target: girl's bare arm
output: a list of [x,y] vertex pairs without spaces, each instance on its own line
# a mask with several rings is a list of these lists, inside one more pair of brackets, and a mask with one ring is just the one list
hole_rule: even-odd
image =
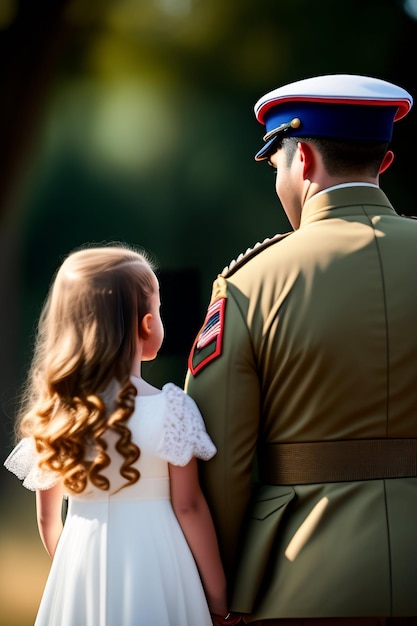
[[36,500],[37,520],[40,537],[46,550],[51,558],[53,558],[59,538],[61,534],[63,526],[62,519],[62,509],[63,489],[60,482],[51,488],[46,490],[38,490],[36,493]]
[[183,531],[199,570],[210,611],[216,614],[227,615],[227,601],[226,580],[220,556],[217,539],[211,515],[205,498],[201,490],[198,477],[197,461],[194,457],[185,467],[169,465],[171,488],[171,500],[174,511]]

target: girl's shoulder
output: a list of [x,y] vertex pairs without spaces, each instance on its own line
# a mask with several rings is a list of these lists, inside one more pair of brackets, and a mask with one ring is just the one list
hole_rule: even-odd
[[162,388],[162,392],[165,396],[171,408],[177,407],[182,409],[185,412],[192,412],[201,414],[194,400],[181,388],[174,383],[168,381]]
[[217,451],[207,432],[203,418],[194,400],[179,387],[173,383],[168,383],[163,386],[162,391],[166,399],[163,436],[158,452],[172,464],[183,466],[189,462],[193,456],[205,460],[212,458]]

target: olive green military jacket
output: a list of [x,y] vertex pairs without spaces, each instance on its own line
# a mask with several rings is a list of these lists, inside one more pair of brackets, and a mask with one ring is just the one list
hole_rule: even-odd
[[[223,272],[214,283],[212,302],[189,359],[186,390],[196,400],[218,452],[214,459],[201,465],[201,479],[214,517],[231,595],[231,609],[251,614],[251,619],[313,617],[417,615],[417,480],[415,447],[417,435],[417,221],[398,216],[380,188],[363,185],[330,189],[311,198],[305,205],[299,230],[262,243]],[[333,458],[323,457],[322,477],[318,480],[313,466],[293,444],[330,442]],[[369,450],[369,445],[382,442],[411,444],[409,448]],[[361,481],[369,457],[375,457],[378,475]],[[392,463],[407,464],[396,478],[381,476]],[[340,455],[334,441],[354,444]],[[342,458],[342,477],[334,480],[332,472]],[[286,458],[286,474],[280,475],[281,456]]]

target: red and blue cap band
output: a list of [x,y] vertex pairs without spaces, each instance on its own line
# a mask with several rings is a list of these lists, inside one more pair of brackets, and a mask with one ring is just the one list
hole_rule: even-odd
[[[265,116],[266,140],[270,138],[282,125],[286,136],[303,137],[322,137],[355,140],[388,142],[392,139],[393,122],[398,107],[384,106],[369,106],[345,104],[336,105],[325,103],[303,102],[291,102],[279,106],[268,111]],[[288,126],[296,117],[301,121],[297,127]]]
[[[371,106],[344,104],[335,105],[326,103],[306,102],[289,102],[280,105],[267,111],[264,118],[266,133],[264,140],[268,142],[255,156],[255,160],[263,160],[271,153],[275,143],[279,138],[288,137],[316,137],[342,139],[353,141],[371,141],[390,142],[392,137],[394,119],[397,111],[397,106]],[[297,124],[290,125],[296,119]]]

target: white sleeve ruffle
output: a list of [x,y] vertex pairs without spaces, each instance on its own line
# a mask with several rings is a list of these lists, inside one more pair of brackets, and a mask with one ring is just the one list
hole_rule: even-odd
[[5,460],[4,465],[8,470],[16,475],[19,479],[23,481],[23,486],[32,491],[39,490],[45,490],[51,488],[58,482],[59,478],[51,471],[43,470],[39,468],[37,461],[37,456],[34,439],[28,437],[22,439],[16,446]]
[[194,457],[204,460],[209,460],[215,455],[217,450],[207,432],[203,418],[194,400],[181,389],[173,383],[167,383],[163,388],[167,399],[162,440],[157,451],[170,463],[179,466],[184,466]]

